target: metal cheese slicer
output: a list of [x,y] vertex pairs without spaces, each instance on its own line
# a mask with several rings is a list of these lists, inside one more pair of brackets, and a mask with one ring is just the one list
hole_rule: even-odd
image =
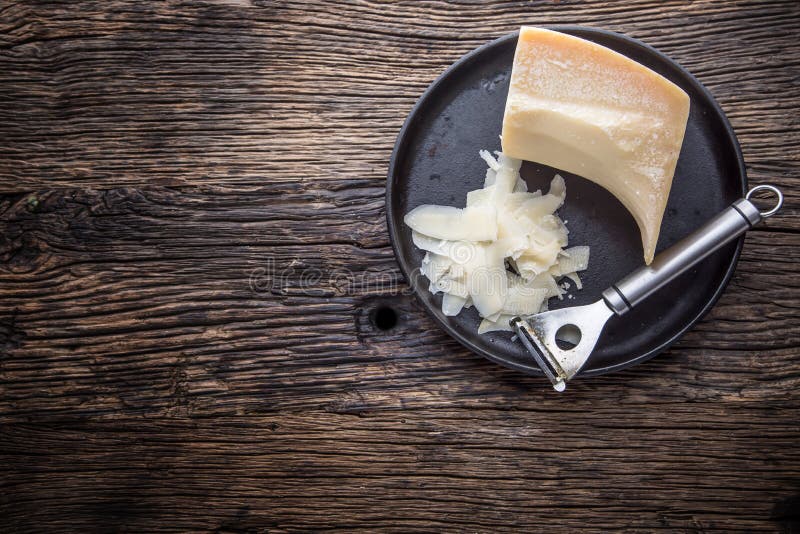
[[[614,314],[621,316],[662,287],[727,243],[741,235],[763,219],[774,215],[783,205],[783,196],[780,190],[770,185],[760,185],[750,190],[744,198],[738,200],[693,233],[659,254],[651,264],[640,268],[602,292],[602,298],[593,304],[549,311],[527,317],[514,317],[510,322],[517,335],[558,392],[565,391],[567,381],[575,376],[588,360],[609,318]],[[777,204],[771,209],[762,213],[749,199],[759,191],[768,191],[777,196]]]

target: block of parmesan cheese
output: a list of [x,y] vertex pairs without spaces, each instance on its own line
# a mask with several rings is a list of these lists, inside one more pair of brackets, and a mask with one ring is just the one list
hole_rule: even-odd
[[614,194],[632,214],[641,232],[645,262],[649,264],[652,260],[687,122],[690,104],[688,95],[673,83],[637,62],[598,44],[559,32],[523,26],[517,45],[503,123],[502,151],[510,157],[542,163],[592,180]]

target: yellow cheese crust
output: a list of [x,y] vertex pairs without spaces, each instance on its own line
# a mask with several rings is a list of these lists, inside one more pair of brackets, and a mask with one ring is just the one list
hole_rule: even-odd
[[652,261],[689,113],[689,97],[684,91],[665,78],[631,59],[598,44],[558,32],[523,26],[517,46],[503,124],[502,141],[503,151],[511,157],[543,163],[587,178],[606,188],[620,200],[634,217],[641,231],[645,261]]

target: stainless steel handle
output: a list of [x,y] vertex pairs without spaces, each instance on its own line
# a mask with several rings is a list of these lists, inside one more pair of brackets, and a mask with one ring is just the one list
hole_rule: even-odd
[[[618,315],[622,315],[662,287],[724,245],[741,235],[763,219],[776,213],[783,203],[783,196],[779,190],[772,186],[761,185],[751,189],[744,199],[740,199],[688,236],[659,254],[650,265],[638,269],[604,291],[602,296],[611,309]],[[767,190],[777,195],[778,201],[775,207],[763,213],[749,200],[754,193],[762,190]]]

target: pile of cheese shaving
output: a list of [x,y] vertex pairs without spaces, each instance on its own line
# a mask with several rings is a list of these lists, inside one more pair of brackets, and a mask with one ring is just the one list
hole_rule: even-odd
[[414,245],[426,251],[420,270],[430,281],[430,292],[443,292],[442,312],[450,317],[474,305],[483,320],[479,327],[479,334],[496,330],[510,330],[509,321],[513,316],[527,316],[546,310],[548,299],[555,297],[563,298],[564,288],[557,281],[563,277],[570,277],[580,290],[582,284],[576,272],[588,268],[589,246],[580,246],[564,249],[568,243],[568,231],[564,223],[555,213],[564,201],[566,191],[563,178],[556,174],[546,195],[538,191],[529,193],[519,173],[521,162],[496,151],[497,159],[484,150],[479,153],[488,165],[484,187],[467,193],[466,208],[432,205],[422,205],[409,212],[403,220],[411,228]]

